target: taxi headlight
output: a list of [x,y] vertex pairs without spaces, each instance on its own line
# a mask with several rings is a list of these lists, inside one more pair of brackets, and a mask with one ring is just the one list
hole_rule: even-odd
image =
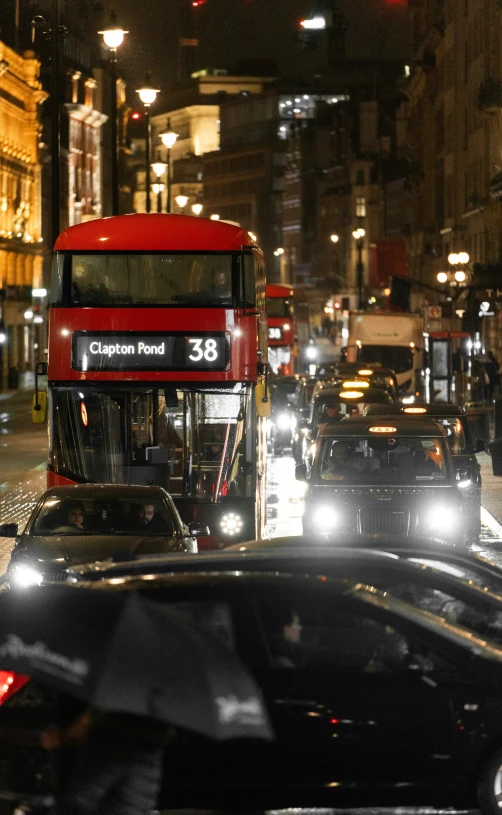
[[276,421],[277,427],[281,430],[287,430],[291,429],[292,423],[290,414],[284,412],[279,414],[278,415]]
[[306,351],[306,355],[308,359],[312,360],[316,358],[317,356],[317,348],[314,346],[309,346]]
[[458,513],[454,510],[443,505],[434,505],[427,509],[423,517],[423,523],[425,527],[440,532],[446,532],[451,531],[458,526]]
[[241,532],[243,525],[243,519],[238,513],[230,512],[225,512],[222,516],[220,522],[220,527],[223,534],[230,536],[236,535]]
[[35,569],[25,564],[14,564],[11,571],[10,580],[11,584],[16,587],[23,588],[42,585],[41,584],[43,580],[43,575]]
[[329,531],[338,523],[338,514],[332,506],[328,505],[319,505],[313,510],[312,517],[312,522],[316,531],[325,532]]

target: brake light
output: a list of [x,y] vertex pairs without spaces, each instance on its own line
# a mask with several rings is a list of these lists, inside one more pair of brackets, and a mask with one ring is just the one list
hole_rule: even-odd
[[30,678],[27,676],[10,671],[0,671],[0,706],[6,702],[11,697],[17,693],[22,687],[28,683]]

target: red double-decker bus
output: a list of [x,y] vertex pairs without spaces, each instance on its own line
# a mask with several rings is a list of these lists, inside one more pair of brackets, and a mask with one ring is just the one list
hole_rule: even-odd
[[292,374],[307,370],[309,361],[306,352],[310,338],[309,304],[306,294],[299,289],[283,284],[267,284],[266,288],[268,319],[268,338],[270,367],[274,373]]
[[162,485],[171,493],[184,521],[208,524],[214,540],[232,542],[261,536],[265,520],[265,488],[266,458],[264,380],[267,361],[267,334],[263,254],[247,233],[237,225],[181,215],[133,214],[95,220],[66,229],[56,240],[51,281],[48,366],[49,486],[77,482]]

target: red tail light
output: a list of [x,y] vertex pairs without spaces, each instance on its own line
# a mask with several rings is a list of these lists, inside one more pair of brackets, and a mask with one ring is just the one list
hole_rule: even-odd
[[0,706],[21,689],[29,681],[29,677],[9,671],[0,671]]

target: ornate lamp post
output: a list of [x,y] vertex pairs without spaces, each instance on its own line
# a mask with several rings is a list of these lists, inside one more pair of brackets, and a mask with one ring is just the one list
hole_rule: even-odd
[[125,34],[129,33],[118,24],[115,13],[112,9],[110,16],[110,23],[106,28],[98,32],[103,38],[105,45],[109,48],[110,52],[111,86],[111,132],[112,154],[112,214],[115,215],[119,214],[119,191],[118,168],[117,123],[117,74],[116,70],[117,60],[117,49],[122,44]]
[[171,149],[176,142],[179,134],[178,134],[171,129],[169,118],[166,125],[166,131],[160,133],[160,137],[167,150],[167,200],[166,209],[167,213],[171,213]]
[[201,212],[202,212],[203,206],[201,203],[194,203],[191,207],[192,211],[196,217],[200,216]]
[[162,200],[161,196],[164,189],[164,184],[159,182],[167,167],[166,163],[161,161],[159,152],[157,150],[157,157],[155,162],[150,165],[157,179],[156,183],[152,184],[152,189],[157,195],[157,212],[162,213]]
[[364,243],[365,229],[359,228],[351,233],[356,241],[358,257],[356,271],[358,294],[358,309],[362,310],[364,306],[363,301],[363,271],[362,252]]
[[136,91],[139,95],[141,101],[145,108],[146,140],[146,154],[145,167],[146,177],[145,181],[146,197],[146,212],[149,213],[151,208],[150,191],[151,193],[150,182],[150,123],[149,108],[154,102],[160,90],[153,87],[151,81],[151,74],[147,73],[145,85]]

